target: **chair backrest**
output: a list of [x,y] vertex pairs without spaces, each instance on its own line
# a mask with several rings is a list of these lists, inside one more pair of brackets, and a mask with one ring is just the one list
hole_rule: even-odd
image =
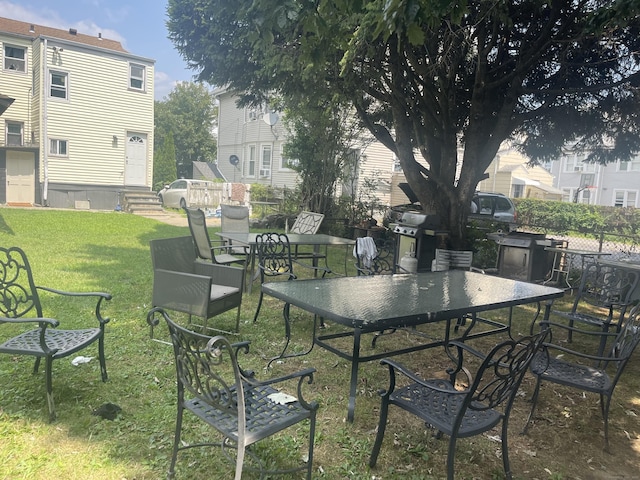
[[261,275],[264,279],[265,276],[272,277],[287,275],[291,278],[295,278],[289,240],[286,234],[270,232],[261,234],[256,237],[256,247]]
[[196,257],[193,240],[191,236],[176,237],[150,240],[150,248],[152,260],[152,265],[154,270],[165,270],[189,273],[194,273],[194,264]]
[[[245,411],[245,406],[242,381],[243,375],[236,358],[236,350],[224,336],[209,337],[184,328],[174,323],[164,310],[160,310],[168,326],[170,336],[174,351],[178,388],[178,401],[183,402],[186,394],[192,398],[196,398],[208,405],[237,414],[239,419],[238,432],[244,431]],[[244,348],[248,349],[248,343],[244,342]]]
[[200,208],[185,207],[190,230],[198,257],[205,260],[214,261],[213,253],[211,247],[211,243],[207,228],[205,214]]
[[356,269],[358,275],[371,275],[390,274],[394,273],[394,251],[389,244],[382,242],[376,243],[372,237],[361,237],[356,239],[354,247],[354,256],[356,259]]
[[302,211],[297,217],[293,225],[289,230],[290,233],[301,234],[316,234],[324,218],[324,214],[306,211]]
[[638,273],[630,269],[623,269],[605,265],[598,262],[589,262],[585,267],[583,272],[579,289],[575,299],[572,312],[574,312],[578,309],[580,302],[586,302],[591,305],[605,308],[609,308],[613,305],[620,305],[625,306],[630,303],[632,294],[638,281]]
[[[611,348],[609,357],[616,360],[616,374],[612,382],[613,386],[618,380],[635,349],[640,341],[640,303],[633,308],[629,314],[624,320],[620,330]],[[606,364],[603,366],[606,368]]]
[[250,229],[249,209],[245,206],[239,205],[235,205],[221,204],[221,231],[227,233],[249,233]]
[[435,252],[436,265],[443,270],[446,267],[452,269],[463,269],[467,270],[471,269],[473,260],[473,251],[460,251],[441,249],[436,249]]
[[31,312],[33,316],[42,317],[42,309],[38,293],[33,278],[32,271],[25,252],[18,247],[12,247],[6,248],[0,247],[0,314],[5,317],[12,318],[17,318],[25,316]]
[[[547,328],[537,334],[517,340],[507,340],[494,347],[484,360],[477,371],[474,380],[460,409],[459,418],[463,417],[465,409],[476,410],[482,410],[495,409],[504,403],[504,415],[508,415],[520,384],[534,356],[540,349],[549,332]],[[462,350],[459,350],[459,356],[462,357]]]

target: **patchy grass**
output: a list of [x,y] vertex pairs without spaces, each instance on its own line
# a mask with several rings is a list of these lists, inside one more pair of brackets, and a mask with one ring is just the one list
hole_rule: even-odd
[[[73,368],[69,358],[54,362],[54,392],[59,419],[53,424],[48,424],[43,375],[31,376],[32,360],[22,357],[0,356],[0,479],[164,479],[169,462],[175,418],[175,375],[170,347],[150,340],[145,318],[151,300],[152,274],[148,243],[150,239],[188,234],[188,228],[169,226],[150,219],[121,213],[0,208],[0,238],[3,245],[19,245],[29,254],[37,283],[61,289],[108,291],[115,297],[103,309],[112,320],[107,327],[106,347],[109,382],[101,383],[97,361]],[[360,370],[355,423],[345,423],[350,366],[343,360],[317,347],[308,355],[277,363],[269,373],[263,370],[267,360],[280,352],[283,346],[282,304],[267,296],[258,323],[251,322],[257,304],[258,288],[244,297],[240,338],[252,341],[251,353],[242,361],[265,377],[308,366],[316,367],[315,383],[306,389],[306,398],[320,401],[313,478],[340,479],[437,479],[445,477],[447,438],[438,439],[417,419],[393,409],[376,469],[366,466],[375,436],[379,399],[377,390],[387,385],[387,372],[376,361],[363,365]],[[603,429],[598,397],[549,384],[542,387],[537,413],[528,435],[519,435],[529,411],[533,377],[526,376],[510,422],[510,453],[515,479],[581,479],[638,478],[640,470],[640,366],[634,357],[614,395],[610,415],[611,455],[603,452]],[[458,441],[455,478],[476,479],[503,479],[500,444],[487,435]],[[197,449],[180,454],[177,479],[230,479],[232,470],[215,450]],[[305,450],[306,425],[262,445],[260,450],[274,462],[299,457]],[[397,357],[423,375],[440,375],[448,364],[440,348]],[[310,345],[311,319],[307,313],[293,309],[293,351],[303,351]],[[82,324],[78,311],[58,302],[49,305],[46,312],[76,327]],[[379,339],[376,350],[418,341],[414,335],[400,332]],[[90,414],[104,402],[118,403],[123,411],[114,422]],[[215,434],[186,414],[187,440]],[[523,307],[516,312],[515,331],[526,333],[533,309]],[[344,248],[331,250],[331,265],[343,265]],[[211,322],[223,327],[234,322],[232,311]],[[476,346],[486,349],[499,340],[495,337],[478,340]],[[570,297],[559,302],[568,308]],[[156,335],[167,335],[160,327]],[[84,354],[96,356],[91,348]],[[328,324],[329,332],[339,327]],[[494,312],[498,319],[506,312]],[[350,251],[347,259],[352,270]]]

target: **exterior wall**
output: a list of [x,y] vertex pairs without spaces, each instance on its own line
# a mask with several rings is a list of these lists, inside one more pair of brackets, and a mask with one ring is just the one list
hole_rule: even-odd
[[[237,97],[225,91],[216,94],[219,101],[218,136],[218,167],[228,182],[239,182],[247,184],[257,183],[280,187],[294,188],[298,180],[297,173],[286,166],[283,151],[287,133],[280,119],[271,127],[262,118],[269,112],[253,111],[248,108],[237,108],[236,103]],[[384,146],[369,139],[363,139],[360,149],[361,156],[357,170],[358,181],[357,188],[362,188],[364,179],[375,179],[373,191],[380,201],[388,205],[390,200],[391,186],[391,178],[394,162],[393,154]],[[272,167],[269,175],[261,175],[260,163],[261,151],[264,146],[271,147],[272,157]],[[250,175],[251,148],[255,149],[255,165],[254,174]],[[235,167],[229,160],[234,154],[238,159],[238,163]]]
[[[54,207],[73,208],[77,200],[89,200],[93,209],[114,209],[118,202],[118,194],[124,189],[151,190],[153,169],[154,99],[154,61],[127,53],[115,42],[105,40],[104,44],[113,48],[101,48],[100,39],[94,38],[85,43],[82,35],[68,41],[69,33],[62,31],[58,39],[55,29],[41,28],[47,31],[47,36],[33,34],[30,38],[0,31],[0,45],[5,42],[27,48],[28,72],[20,74],[7,71],[0,65],[0,92],[15,99],[0,121],[3,126],[5,120],[22,121],[25,125],[23,148],[37,148],[36,177],[36,201]],[[146,139],[144,176],[134,185],[126,185],[127,133],[137,133]],[[67,99],[50,97],[50,74],[51,70],[67,74]],[[145,91],[129,89],[130,63],[145,66]],[[50,154],[50,139],[66,141],[67,155]],[[4,132],[0,140],[0,148],[4,147],[5,137]],[[0,183],[0,190],[6,190],[5,181]],[[21,22],[8,21],[11,28]]]
[[[623,193],[626,200],[624,206],[640,207],[640,156],[635,157],[632,162],[632,168],[625,170],[621,169],[620,161],[604,165],[593,165],[580,162],[586,155],[576,155],[570,154],[552,162],[551,167],[552,172],[555,176],[555,186],[565,192],[564,201],[574,201],[576,197],[576,191],[586,183],[592,184],[595,188],[587,192],[579,191],[577,197],[578,202],[606,206],[616,206],[616,193]],[[592,177],[594,181],[589,181]]]

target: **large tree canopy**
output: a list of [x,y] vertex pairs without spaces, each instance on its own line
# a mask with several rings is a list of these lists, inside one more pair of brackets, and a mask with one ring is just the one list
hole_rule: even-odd
[[[217,107],[211,91],[204,83],[184,82],[179,82],[163,101],[156,101],[154,113],[155,133],[154,149],[158,152],[162,151],[170,134],[173,138],[171,142],[175,144],[174,152],[175,156],[173,172],[183,178],[191,178],[193,166],[193,161],[214,162],[216,157],[217,145],[213,132],[217,119]],[[168,179],[163,177],[162,181],[173,181],[176,177]]]
[[425,207],[441,216],[442,225],[458,240],[463,237],[467,210],[473,191],[504,140],[512,140],[533,162],[557,157],[567,143],[590,152],[592,161],[605,162],[628,157],[640,149],[638,107],[640,24],[637,1],[573,0],[469,0],[458,2],[423,0],[260,0],[245,3],[235,0],[168,0],[170,38],[201,79],[245,93],[244,101],[261,100],[274,93],[293,99],[325,92],[347,98],[372,134],[397,155],[408,181]]

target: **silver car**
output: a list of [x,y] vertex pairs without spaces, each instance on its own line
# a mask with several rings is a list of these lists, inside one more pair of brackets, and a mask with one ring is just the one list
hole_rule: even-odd
[[177,208],[184,208],[189,205],[189,197],[188,193],[190,186],[212,186],[213,182],[201,180],[187,179],[178,179],[163,188],[158,194],[160,200],[164,207]]

